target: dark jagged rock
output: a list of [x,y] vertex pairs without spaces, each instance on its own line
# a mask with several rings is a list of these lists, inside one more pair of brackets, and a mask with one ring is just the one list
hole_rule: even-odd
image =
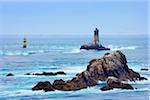
[[111,87],[107,85],[108,86],[103,86],[103,87],[99,89],[103,91],[111,90],[114,88],[112,87]]
[[144,77],[140,77],[139,79],[140,81],[143,80],[148,80],[148,79]]
[[126,89],[133,89],[133,88],[130,84],[126,83],[123,83],[118,79],[114,77],[108,77],[107,83],[109,87],[117,88]]
[[14,76],[14,74],[10,73],[5,76]]
[[89,87],[89,86],[93,86],[97,85],[97,84],[96,80],[95,80],[88,75],[90,74],[86,71],[84,72],[83,72],[80,74],[79,74],[71,80],[65,81],[61,80],[63,79],[59,80],[55,80],[53,84],[53,87],[58,90],[69,91],[73,91],[78,90]]
[[62,71],[58,71],[60,72],[56,72],[56,75],[66,75],[66,73]]
[[88,43],[90,44],[85,44],[80,47],[80,49],[93,50],[110,50],[110,48],[107,48],[101,45],[94,44],[92,43]]
[[[38,75],[41,76],[42,75],[49,76],[62,75],[66,75],[66,73],[62,71],[60,71],[55,73],[51,72],[47,72],[37,73],[33,73],[32,75]],[[27,75],[31,75],[30,73],[25,74]]]
[[54,89],[50,82],[46,81],[44,82],[40,82],[35,86],[31,89],[34,90],[44,90],[45,92],[50,91],[54,91]]
[[26,73],[25,75],[32,75],[30,73]]
[[112,76],[116,77],[121,80],[124,81],[131,80],[129,81],[134,81],[140,79],[140,74],[136,72],[131,69],[128,68],[127,61],[125,55],[120,51],[115,51],[114,53],[108,54],[110,53],[104,54],[104,55],[101,59],[97,59],[95,60],[94,58],[94,62],[92,59],[92,63],[89,63],[88,67],[87,65],[87,70],[94,79],[104,81],[110,76]]
[[42,73],[34,73],[31,75],[43,75],[47,76],[52,75],[58,75],[56,73],[50,72],[44,72]]
[[[126,83],[122,83],[122,81],[132,81],[141,80],[145,80],[146,78],[140,76],[140,74],[136,72],[131,69],[128,68],[127,61],[125,55],[120,51],[116,51],[112,53],[107,53],[100,59],[94,59],[89,62],[89,65],[87,65],[87,69],[84,71],[80,73],[76,74],[77,75],[70,80],[66,81],[62,80],[55,80],[53,83],[53,88],[57,90],[68,91],[73,91],[78,90],[92,86],[98,85],[97,84],[97,80],[105,81],[107,80],[108,85],[100,89],[103,90],[109,90],[115,88],[129,89],[133,89],[134,88],[130,85]],[[110,80],[109,77],[113,77],[117,78],[115,80],[114,78]],[[109,82],[108,80],[109,78]]]
[[141,68],[141,71],[148,71],[148,68]]
[[114,77],[108,77],[107,81],[107,85],[102,87],[101,90],[103,91],[110,90],[114,88],[127,89],[131,89],[132,91],[133,88],[130,84],[126,83],[122,83],[118,78]]

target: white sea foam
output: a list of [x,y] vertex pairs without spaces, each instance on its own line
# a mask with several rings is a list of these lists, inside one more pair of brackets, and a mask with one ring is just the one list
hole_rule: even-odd
[[26,56],[27,55],[38,54],[47,52],[48,51],[40,50],[36,50],[38,51],[34,50],[24,51],[18,51],[20,50],[16,51],[11,50],[13,51],[2,51],[1,49],[0,54],[0,55],[11,56],[17,56],[21,55]]
[[118,93],[131,92],[136,92],[149,91],[149,89],[147,88],[142,88],[140,89],[129,90],[121,89],[115,89],[107,91],[101,91],[101,93]]
[[82,51],[78,48],[74,48],[76,49],[72,49],[71,51],[67,52],[64,53],[80,53]]
[[30,95],[41,94],[45,92],[43,91],[39,91],[25,90],[18,90],[14,91],[6,91],[0,92],[0,96],[6,97],[5,96],[7,97],[8,96],[14,97],[17,96],[21,96]]
[[111,49],[112,51],[119,50],[134,50],[138,48],[138,46],[120,46],[108,45],[107,47]]
[[[14,51],[15,50],[8,51],[4,51],[0,50],[0,55],[13,56],[18,55],[16,56],[21,55],[25,56],[28,55],[36,54],[45,53],[49,51],[47,50],[28,50],[28,49],[25,51],[20,50]],[[59,50],[63,51],[65,53],[69,53],[72,54],[70,53],[74,54],[79,53],[85,50],[80,50],[80,48],[79,47],[71,46],[63,46],[65,47],[61,46],[53,46],[49,48],[49,49],[53,51],[54,49],[55,51]],[[117,50],[134,50],[138,48],[139,47],[134,45],[132,46],[119,46],[115,45],[117,46],[113,45],[108,45],[107,47],[111,49],[112,51]]]
[[21,52],[4,52],[3,55],[11,56],[16,55],[21,55]]
[[71,73],[79,73],[85,70],[86,68],[87,67],[81,66],[75,66],[69,67],[71,66],[66,66],[62,69],[66,72]]
[[0,51],[0,55],[3,55],[3,53],[1,49]]

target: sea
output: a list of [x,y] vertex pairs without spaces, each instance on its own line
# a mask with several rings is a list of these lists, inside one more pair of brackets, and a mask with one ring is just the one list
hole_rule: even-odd
[[[81,45],[92,41],[91,35],[46,35],[41,34],[37,35],[32,35],[28,34],[25,36],[27,39],[27,48],[22,48],[24,35],[18,34],[20,35],[9,35],[1,34],[0,37],[0,100],[149,100],[150,94],[149,95],[150,90],[149,86],[150,80],[149,76],[150,69],[149,56],[149,47],[150,47],[149,43],[148,34],[142,35],[112,35],[100,36],[100,41],[103,46],[111,48],[111,50],[109,51],[82,50],[79,49]],[[137,89],[131,90],[114,89],[109,91],[102,91],[99,89],[107,83],[105,82],[99,81],[97,86],[87,88],[76,91],[60,91],[58,90],[50,92],[38,91],[32,91],[32,87],[36,85],[40,81],[50,81],[52,84],[54,80],[59,79],[68,80],[73,78],[76,74],[81,72],[85,70],[90,60],[97,58],[101,58],[105,53],[109,52],[113,52],[116,50],[121,50],[126,56],[128,63],[129,68],[130,68],[137,72],[142,76],[147,78],[148,80],[132,82],[127,82]],[[27,73],[57,72],[60,71],[64,71],[67,75],[46,76],[24,75]],[[15,76],[5,76],[9,73],[13,73]],[[149,69],[148,71],[142,71],[141,68],[145,68]]]

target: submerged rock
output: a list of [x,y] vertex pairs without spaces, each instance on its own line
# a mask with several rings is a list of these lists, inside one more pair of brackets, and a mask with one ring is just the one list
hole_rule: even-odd
[[40,82],[35,86],[31,89],[34,90],[44,90],[45,92],[50,91],[54,91],[54,89],[50,82],[46,81],[44,82]]
[[108,85],[101,88],[101,90],[109,90],[115,88],[129,89],[133,89],[134,88],[130,85],[126,83],[122,83],[122,81],[131,81],[142,80],[146,80],[146,78],[140,76],[140,74],[136,72],[129,68],[128,67],[126,58],[124,54],[120,51],[116,51],[112,53],[106,53],[102,58],[98,59],[94,59],[89,62],[89,65],[87,65],[87,69],[84,71],[80,73],[79,73],[74,77],[71,80],[65,81],[61,79],[59,80],[55,80],[52,85],[54,89],[58,90],[67,91],[73,91],[78,90],[92,86],[93,86],[97,85],[97,81],[99,80],[103,81],[107,81]]
[[14,74],[10,73],[5,76],[14,76]]

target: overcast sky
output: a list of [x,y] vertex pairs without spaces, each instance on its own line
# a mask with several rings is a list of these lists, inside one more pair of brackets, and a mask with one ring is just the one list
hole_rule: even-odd
[[95,27],[99,28],[101,33],[108,35],[111,34],[111,35],[124,34],[147,34],[148,32],[148,0],[113,0],[103,0],[100,2],[96,0],[92,1],[88,0],[89,1],[83,0],[81,3],[79,0],[70,2],[69,0],[59,0],[53,1],[55,0],[49,1],[46,0],[42,1],[38,0],[38,1],[33,0],[29,0],[22,2],[11,0],[7,1],[1,0],[0,3],[0,34],[20,34],[24,33],[31,34],[91,34],[93,31]]

